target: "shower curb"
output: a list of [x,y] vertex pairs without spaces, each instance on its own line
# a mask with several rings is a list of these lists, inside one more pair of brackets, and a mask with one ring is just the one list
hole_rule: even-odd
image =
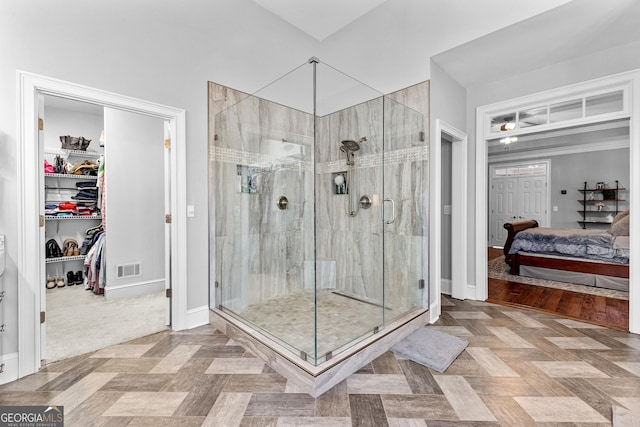
[[387,351],[396,343],[429,322],[429,311],[425,309],[417,309],[410,312],[401,318],[391,322],[377,333],[354,345],[350,351],[335,356],[331,359],[316,366],[301,359],[295,354],[267,337],[237,322],[230,316],[218,310],[210,310],[210,323],[217,329],[262,360],[270,367],[293,383],[298,391],[317,397],[345,379]]

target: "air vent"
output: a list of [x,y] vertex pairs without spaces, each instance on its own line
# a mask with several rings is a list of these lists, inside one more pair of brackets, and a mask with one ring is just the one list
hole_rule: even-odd
[[132,277],[141,275],[141,263],[131,263],[133,264],[117,265],[117,278],[121,278]]

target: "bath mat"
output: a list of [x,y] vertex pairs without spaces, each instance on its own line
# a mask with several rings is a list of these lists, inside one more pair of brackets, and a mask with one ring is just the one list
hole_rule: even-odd
[[613,427],[635,427],[640,426],[640,412],[636,411],[632,411],[620,406],[612,405],[612,423]]
[[393,346],[390,351],[402,357],[423,365],[442,373],[446,370],[449,366],[468,345],[468,341],[459,338],[433,329],[423,327],[417,330]]

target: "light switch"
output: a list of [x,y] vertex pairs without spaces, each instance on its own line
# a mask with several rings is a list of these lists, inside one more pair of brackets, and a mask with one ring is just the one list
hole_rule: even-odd
[[194,217],[195,215],[195,206],[193,205],[188,205],[187,208],[187,217]]
[[450,205],[444,205],[443,208],[443,214],[447,215],[451,215],[452,213],[452,206]]
[[553,211],[556,212],[559,210],[558,206],[553,206]]

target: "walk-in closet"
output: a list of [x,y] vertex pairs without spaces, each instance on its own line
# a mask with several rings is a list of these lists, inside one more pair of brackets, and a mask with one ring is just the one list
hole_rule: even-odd
[[40,201],[43,209],[40,222],[44,272],[42,307],[42,359],[48,363],[88,352],[167,329],[167,261],[169,254],[166,236],[165,204],[167,200],[164,134],[164,121],[157,118],[56,96],[45,95],[40,98],[40,148],[42,169],[39,173],[41,186]]

